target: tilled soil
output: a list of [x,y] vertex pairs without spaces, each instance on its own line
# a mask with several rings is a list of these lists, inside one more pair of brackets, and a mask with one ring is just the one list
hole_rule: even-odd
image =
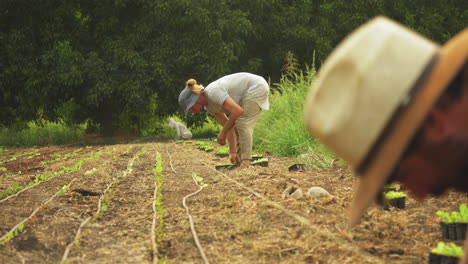
[[[359,226],[351,230],[346,228],[346,214],[357,179],[344,167],[320,170],[312,169],[291,172],[287,169],[297,161],[290,158],[264,155],[269,159],[269,167],[254,166],[227,171],[217,171],[214,166],[228,160],[197,149],[192,143],[154,142],[150,143],[106,145],[89,147],[54,147],[35,149],[11,149],[0,154],[0,193],[15,185],[27,187],[13,195],[0,198],[0,243],[0,263],[319,263],[427,263],[430,250],[442,241],[437,210],[453,211],[458,209],[458,205],[467,201],[465,194],[452,193],[420,202],[406,198],[406,208],[385,210],[376,205],[366,212]],[[332,195],[314,198],[307,196],[282,198],[283,192],[288,187],[300,188],[304,193],[312,186],[321,186]],[[49,178],[34,184],[35,179],[47,173],[52,174]],[[157,171],[158,155],[162,160],[162,175]],[[11,230],[14,236],[4,239]],[[17,225],[25,226],[15,232]],[[158,189],[158,180],[163,189]],[[63,188],[63,194],[56,195]]]

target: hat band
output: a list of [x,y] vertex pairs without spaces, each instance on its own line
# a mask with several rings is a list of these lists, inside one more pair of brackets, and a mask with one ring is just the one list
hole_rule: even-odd
[[409,90],[405,98],[399,105],[392,115],[389,121],[384,128],[380,134],[377,139],[368,152],[365,157],[356,168],[356,172],[361,175],[368,167],[379,150],[382,143],[387,136],[400,118],[406,108],[412,103],[415,96],[428,78],[439,57],[438,51],[431,59],[423,71],[413,85]]

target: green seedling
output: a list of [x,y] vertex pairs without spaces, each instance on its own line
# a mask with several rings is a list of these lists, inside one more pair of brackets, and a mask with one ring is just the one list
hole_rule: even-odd
[[17,228],[9,232],[3,237],[2,241],[0,241],[0,245],[5,245],[7,243],[16,236],[18,236],[22,231],[23,233],[24,228],[24,224],[19,224]]
[[216,153],[217,154],[228,154],[229,152],[229,148],[227,147],[221,147],[221,149],[220,147]]
[[452,243],[445,244],[444,242],[439,242],[437,245],[437,247],[431,250],[432,253],[440,255],[454,257],[458,258],[462,258],[463,256],[463,249],[452,242]]
[[203,188],[208,186],[208,185],[204,183],[204,179],[196,174],[197,173],[193,173],[192,176],[199,185]]
[[214,147],[210,146],[205,146],[203,149],[207,152],[215,150],[214,149]]
[[468,208],[465,204],[461,204],[459,207],[459,211],[455,211],[450,213],[449,212],[441,211],[437,211],[437,215],[441,218],[441,221],[448,224],[453,223],[468,223]]
[[62,195],[69,189],[70,185],[69,183],[68,185],[64,185],[56,194],[57,197]]
[[394,199],[399,198],[406,197],[406,194],[402,192],[392,191],[390,191],[385,193],[385,197],[388,199]]
[[264,162],[268,162],[268,159],[266,158],[261,158],[263,159],[259,159],[252,162],[252,164],[255,164],[253,165]]

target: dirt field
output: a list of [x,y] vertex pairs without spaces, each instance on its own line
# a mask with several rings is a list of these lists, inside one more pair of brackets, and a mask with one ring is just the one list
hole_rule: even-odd
[[[192,143],[152,142],[97,146],[51,147],[32,149],[10,149],[0,154],[0,193],[5,193],[7,189],[14,190],[0,198],[0,263],[320,263],[427,263],[429,252],[441,239],[437,210],[456,211],[459,204],[468,202],[466,195],[451,193],[443,197],[420,202],[407,198],[405,210],[384,210],[376,206],[367,211],[360,225],[352,230],[345,229],[346,213],[356,180],[346,168],[289,172],[287,168],[297,162],[291,158],[268,156],[269,167],[256,166],[228,171],[215,171],[215,165],[228,160],[197,149]],[[332,196],[320,197],[282,198],[283,191],[289,186],[302,189],[305,193],[311,186],[324,187]],[[160,160],[162,167],[162,173],[157,169]]]

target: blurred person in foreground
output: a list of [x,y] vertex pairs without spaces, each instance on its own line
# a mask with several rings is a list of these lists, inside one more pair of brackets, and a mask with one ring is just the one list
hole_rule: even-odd
[[[345,160],[359,177],[359,183],[350,207],[348,223],[350,227],[357,225],[361,216],[376,198],[385,184],[396,181],[402,183],[417,199],[422,200],[428,195],[439,195],[450,189],[468,193],[468,68],[467,64],[468,44],[468,29],[466,28],[441,46],[423,37],[417,33],[385,17],[376,17],[354,31],[339,44],[322,66],[306,100],[304,112],[306,126],[310,133],[339,156]],[[468,243],[465,243],[465,254],[460,263],[468,263]]]
[[205,110],[209,113],[214,115],[216,119],[223,127],[217,137],[217,142],[221,145],[225,145],[227,139],[230,152],[230,161],[235,164],[239,164],[244,168],[250,166],[252,157],[253,131],[262,110],[269,110],[269,85],[263,77],[253,74],[245,72],[241,72],[224,76],[217,80],[211,83],[205,88],[194,79],[190,79],[186,82],[186,86],[181,92],[179,96],[179,103],[186,113],[190,111],[195,114]]

